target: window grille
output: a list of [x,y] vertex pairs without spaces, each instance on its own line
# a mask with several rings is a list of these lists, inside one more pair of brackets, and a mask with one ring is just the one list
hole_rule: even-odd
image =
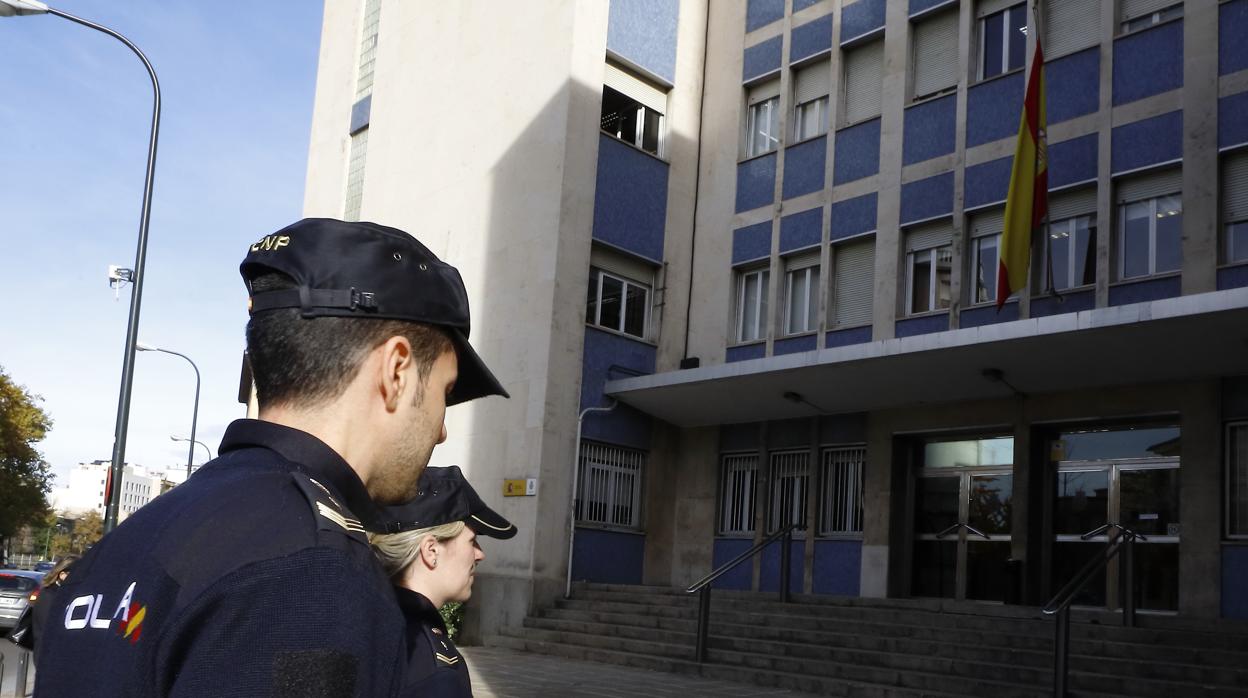
[[818,531],[820,536],[862,533],[863,519],[862,494],[864,468],[866,459],[866,448],[861,446],[825,448],[822,454],[822,491]]
[[772,533],[779,531],[781,527],[794,523],[804,524],[806,520],[806,494],[809,477],[808,472],[809,450],[776,452],[770,455],[768,531]]
[[646,459],[646,452],[593,442],[582,442],[580,461],[580,489],[576,510],[578,522],[633,529],[640,528],[641,490],[641,481]]
[[719,534],[752,534],[755,529],[755,494],[757,485],[758,453],[736,454],[723,456],[721,474],[721,495],[719,525]]
[[1248,538],[1248,421],[1228,425],[1226,439],[1227,475],[1228,479],[1227,488],[1228,503],[1227,510],[1227,535],[1233,538]]

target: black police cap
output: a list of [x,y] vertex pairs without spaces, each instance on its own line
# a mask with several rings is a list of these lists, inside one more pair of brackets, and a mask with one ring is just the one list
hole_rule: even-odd
[[387,532],[393,533],[437,526],[462,520],[477,534],[502,539],[509,539],[517,533],[517,528],[506,519],[488,507],[464,477],[459,466],[427,467],[419,482],[419,495],[405,504],[383,507],[383,519]]
[[252,293],[249,310],[252,314],[280,308],[299,308],[304,318],[343,317],[402,320],[437,325],[446,331],[456,349],[459,362],[458,378],[447,404],[454,404],[490,395],[510,396],[468,342],[470,323],[467,292],[456,268],[441,261],[413,236],[401,230],[367,222],[354,222],[308,217],[253,243],[239,269],[250,292],[253,279],[273,270],[293,278],[297,288]]

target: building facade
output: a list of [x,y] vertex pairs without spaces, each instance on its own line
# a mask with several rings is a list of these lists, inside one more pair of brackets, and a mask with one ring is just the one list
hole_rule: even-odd
[[[565,592],[567,579],[684,586],[789,523],[805,526],[792,544],[795,591],[1042,604],[1107,538],[1107,523],[1141,532],[1137,597],[1145,609],[1203,617],[1248,616],[1248,154],[1248,0],[1046,0],[1038,4],[974,0],[628,0],[511,5],[343,0],[326,4],[305,200],[305,214],[371,220],[408,230],[463,271],[474,313],[473,342],[513,395],[453,409],[434,463],[457,464],[522,532],[514,541],[489,547],[470,618],[484,634]],[[999,312],[994,305],[998,245],[1025,80],[1037,36],[1045,51],[1050,216],[1033,247],[1031,279]],[[729,588],[775,590],[779,555],[774,549],[716,583]],[[1113,565],[1082,603],[1115,608],[1118,569]],[[529,496],[503,497],[506,479],[537,479]]]
[[[93,510],[103,516],[105,510],[107,481],[111,462],[106,459],[77,464],[70,472],[66,486],[52,491],[52,509],[77,516]],[[140,465],[126,464],[123,471],[119,509],[119,519],[123,520],[153,498],[165,491],[162,487],[163,475],[155,473]]]

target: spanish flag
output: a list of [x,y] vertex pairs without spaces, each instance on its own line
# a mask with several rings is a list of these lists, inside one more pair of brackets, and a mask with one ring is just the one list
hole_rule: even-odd
[[1026,284],[1030,262],[1032,233],[1041,230],[1047,214],[1047,167],[1046,122],[1043,69],[1044,59],[1038,35],[1026,88],[1026,92],[1014,156],[1004,217],[1004,228],[1001,240],[998,273],[996,306],[999,311],[1008,297]]

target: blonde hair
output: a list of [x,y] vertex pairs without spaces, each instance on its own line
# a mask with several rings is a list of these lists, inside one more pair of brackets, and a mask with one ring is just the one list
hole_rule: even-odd
[[455,521],[436,526],[390,534],[369,534],[369,541],[387,574],[391,578],[398,578],[418,558],[420,541],[427,536],[433,536],[439,543],[460,536],[466,525],[463,521]]

